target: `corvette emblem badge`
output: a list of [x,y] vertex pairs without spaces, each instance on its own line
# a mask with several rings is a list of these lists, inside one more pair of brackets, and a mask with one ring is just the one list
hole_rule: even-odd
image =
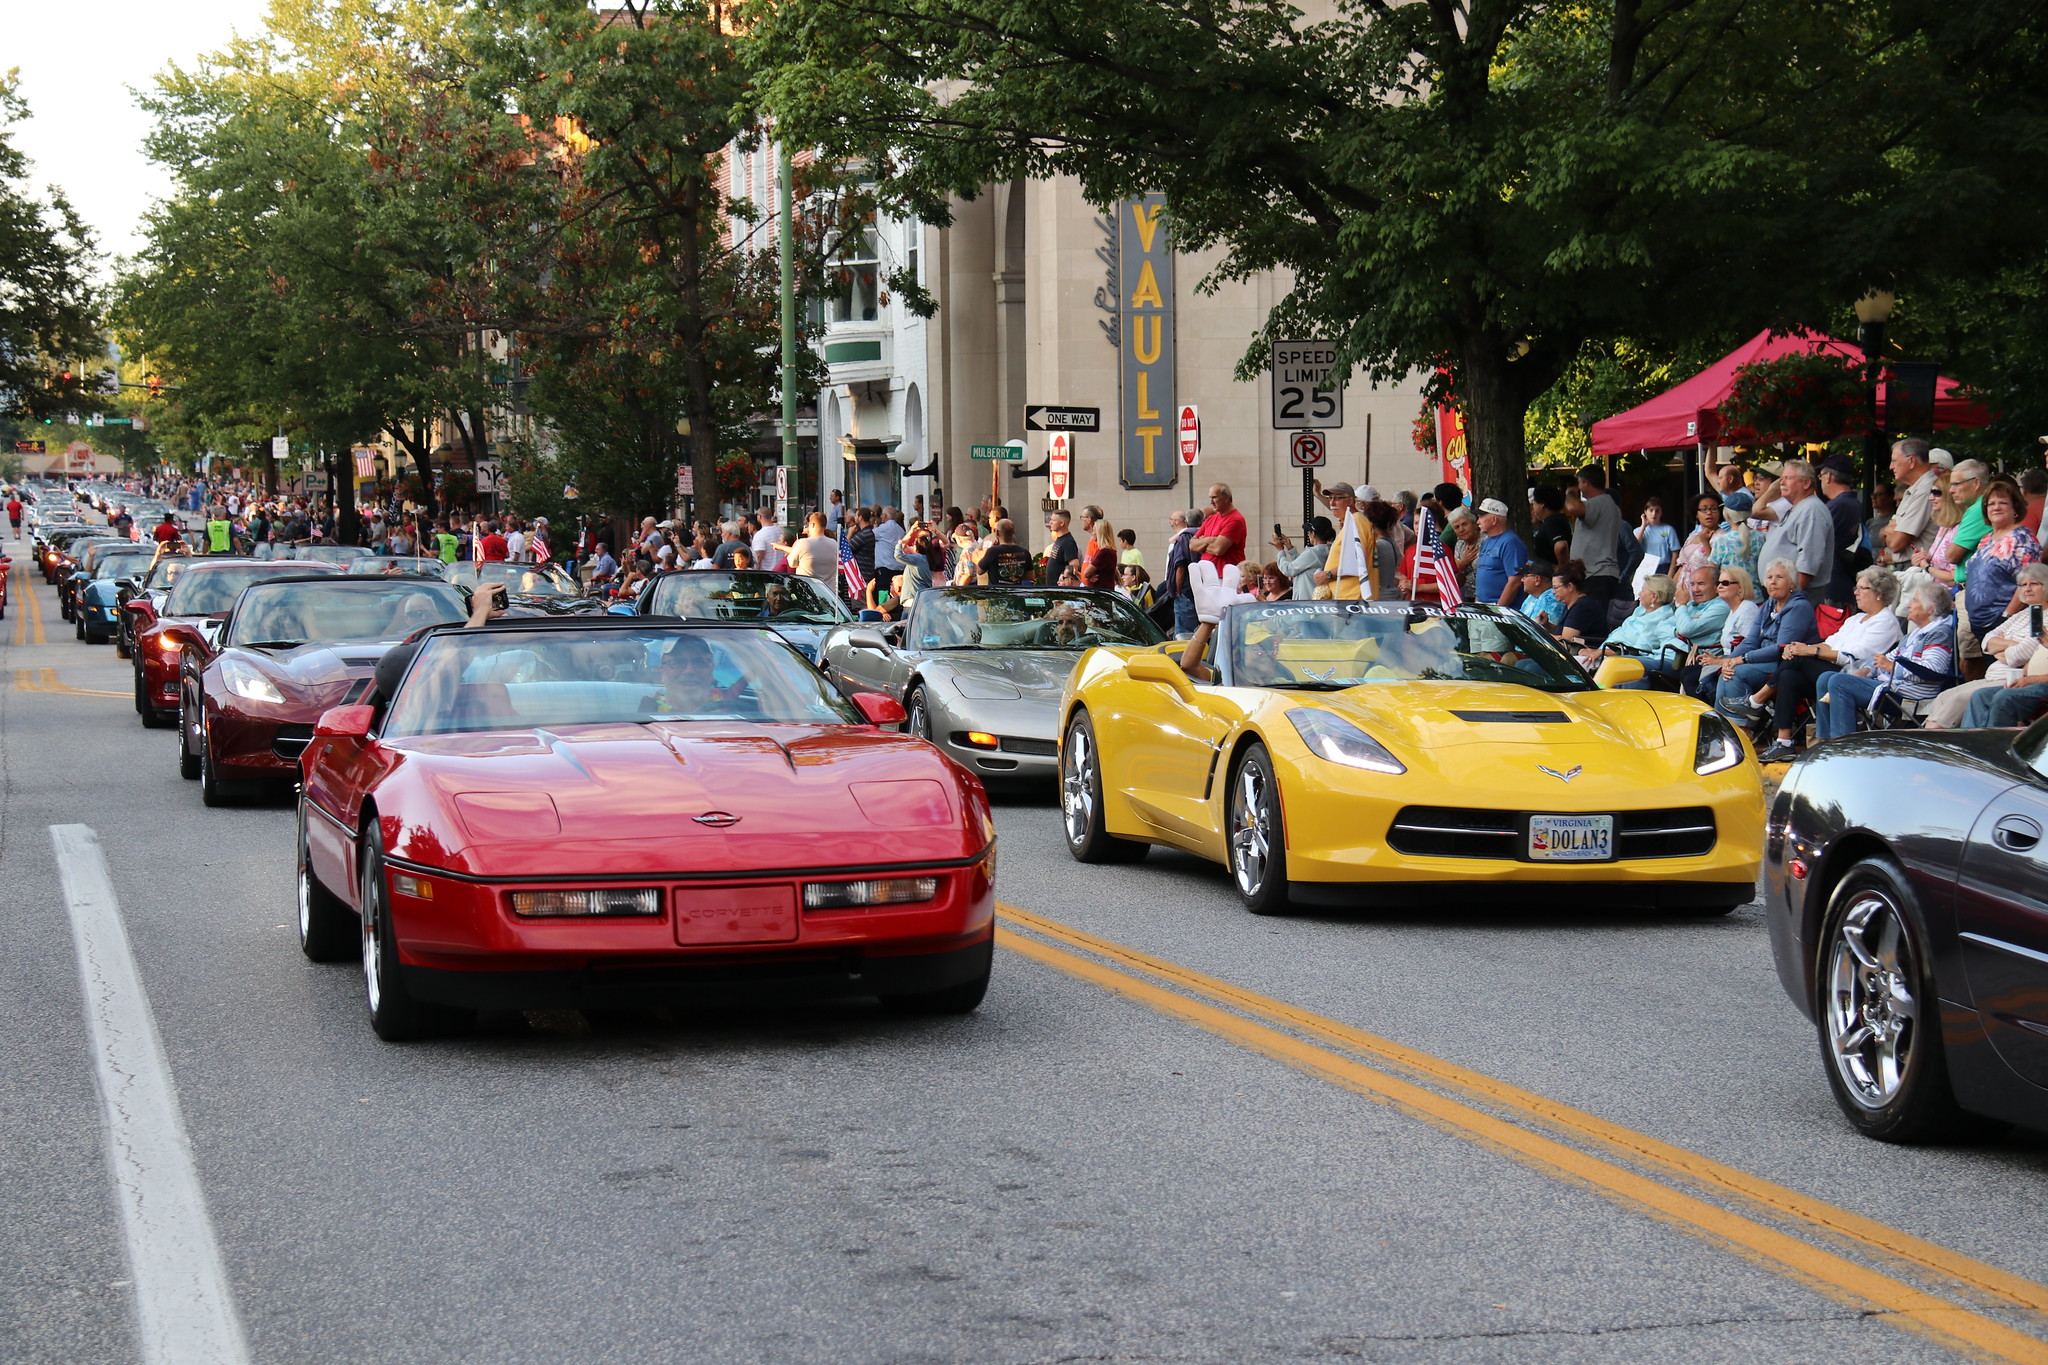
[[1544,765],[1537,765],[1539,770],[1568,784],[1584,771],[1583,765],[1576,765],[1565,771],[1560,771]]
[[700,824],[717,828],[726,828],[738,823],[741,817],[722,811],[712,811],[693,817],[694,821]]

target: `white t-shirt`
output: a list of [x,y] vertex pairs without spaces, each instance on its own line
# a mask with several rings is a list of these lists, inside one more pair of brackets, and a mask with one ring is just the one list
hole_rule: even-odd
[[527,536],[523,531],[515,530],[507,535],[506,539],[509,558],[514,561],[520,561],[524,559],[527,546]]
[[779,540],[781,529],[780,525],[771,521],[763,525],[752,538],[751,547],[756,563],[762,564],[768,552]]
[[836,593],[839,573],[839,543],[835,538],[824,536],[812,536],[799,539],[788,550],[788,564],[793,571],[822,583]]

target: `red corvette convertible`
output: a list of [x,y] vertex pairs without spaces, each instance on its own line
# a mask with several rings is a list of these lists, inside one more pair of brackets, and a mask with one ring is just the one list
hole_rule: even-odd
[[216,652],[187,651],[182,669],[179,748],[180,775],[201,780],[204,804],[217,807],[239,796],[285,789],[299,782],[299,758],[312,737],[314,724],[327,709],[358,699],[369,690],[371,674],[387,648],[424,627],[463,619],[469,611],[467,595],[451,584],[424,579],[316,573],[269,579],[244,588],[218,629]]
[[884,729],[903,717],[894,700],[868,693],[847,700],[785,641],[756,625],[635,618],[506,618],[481,627],[437,629],[385,656],[369,701],[323,715],[305,754],[299,829],[299,924],[302,947],[317,962],[361,954],[372,1028],[387,1041],[421,1036],[476,1008],[633,1006],[774,994],[874,996],[899,1013],[965,1013],[980,1004],[991,968],[995,843],[990,809],[979,781],[925,742]]
[[187,653],[202,661],[215,650],[218,625],[243,589],[255,582],[319,570],[321,566],[288,564],[264,560],[191,556],[159,561],[158,570],[169,590],[160,597],[154,588],[124,605],[130,615],[136,708],[145,727],[169,726],[176,720],[181,702],[179,681]]

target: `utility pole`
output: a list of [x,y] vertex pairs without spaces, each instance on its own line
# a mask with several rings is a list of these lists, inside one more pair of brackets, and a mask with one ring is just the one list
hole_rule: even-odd
[[[778,240],[781,299],[781,428],[783,479],[790,495],[800,493],[796,428],[796,305],[795,301],[792,167],[788,147],[776,138],[779,191]],[[780,524],[788,525],[788,497],[778,498],[777,516]],[[823,497],[822,459],[819,474],[821,505]]]

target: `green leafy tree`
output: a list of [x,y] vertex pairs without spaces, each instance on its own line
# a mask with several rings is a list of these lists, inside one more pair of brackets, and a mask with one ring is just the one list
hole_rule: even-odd
[[[1520,509],[1528,410],[1596,344],[1622,340],[1670,352],[1708,334],[1824,319],[1872,284],[1968,273],[2041,235],[2042,25],[2028,0],[1953,6],[1906,0],[1761,7],[1742,0],[1616,0],[1566,7],[1525,0],[1366,0],[1307,13],[1290,5],[1040,0],[758,0],[753,29],[776,72],[767,100],[796,135],[876,166],[885,191],[931,221],[945,221],[948,197],[1016,176],[1075,175],[1093,203],[1162,189],[1181,250],[1222,249],[1212,283],[1277,268],[1293,279],[1263,336],[1329,335],[1354,367],[1381,381],[1444,370],[1469,422],[1477,489]],[[1239,370],[1247,378],[1262,361],[1256,340]]]
[[28,116],[15,71],[0,75],[0,416],[34,417],[68,408],[93,407],[100,373],[81,370],[77,358],[97,358],[104,353],[99,301],[91,279],[94,254],[92,236],[59,190],[38,191],[28,183],[28,160],[13,144],[8,126]]

